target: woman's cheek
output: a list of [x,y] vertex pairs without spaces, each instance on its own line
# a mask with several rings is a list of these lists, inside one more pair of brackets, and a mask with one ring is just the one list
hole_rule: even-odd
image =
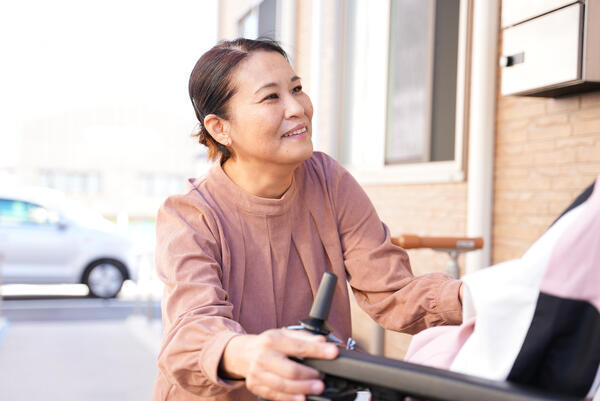
[[305,113],[312,122],[313,108],[312,101],[308,95],[305,95],[306,98]]

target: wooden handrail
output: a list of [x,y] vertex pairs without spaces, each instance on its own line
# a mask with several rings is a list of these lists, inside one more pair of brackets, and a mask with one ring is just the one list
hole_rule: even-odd
[[408,234],[404,234],[397,237],[392,238],[393,243],[405,249],[431,248],[436,249],[452,249],[468,251],[469,250],[474,250],[483,248],[483,244],[484,242],[482,237],[434,237],[420,236]]

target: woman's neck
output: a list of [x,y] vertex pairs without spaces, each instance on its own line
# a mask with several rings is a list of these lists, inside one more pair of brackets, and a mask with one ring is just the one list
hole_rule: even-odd
[[247,192],[259,197],[276,199],[281,198],[290,186],[292,182],[294,171],[299,166],[277,166],[277,168],[268,168],[257,166],[251,166],[233,159],[229,159],[224,163],[222,167],[227,176],[237,185]]

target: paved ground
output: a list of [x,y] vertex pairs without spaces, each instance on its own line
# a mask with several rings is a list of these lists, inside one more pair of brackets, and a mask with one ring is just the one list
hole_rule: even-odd
[[[160,343],[160,311],[157,290],[140,294],[132,287],[114,300],[92,299],[80,294],[87,292],[74,287],[62,290],[30,287],[23,289],[14,287],[10,296],[2,302],[0,321],[0,401],[147,401],[151,399],[152,385],[157,368],[155,363]],[[363,392],[357,400],[366,401],[369,396]],[[600,401],[600,392],[593,400]]]
[[72,298],[44,299],[37,298],[25,299],[4,300],[2,307],[1,315],[11,322],[36,321],[58,321],[89,320],[93,321],[102,320],[122,320],[133,315],[149,316],[151,320],[160,318],[160,300],[149,301],[106,300],[83,297],[70,297]]
[[85,298],[4,300],[1,311],[9,323],[3,330],[0,326],[0,397],[2,401],[100,401],[147,401],[151,399],[152,384],[157,370],[155,362],[160,339],[159,309],[157,301],[149,304],[154,319],[148,320],[145,316],[145,304],[119,300],[105,301]]

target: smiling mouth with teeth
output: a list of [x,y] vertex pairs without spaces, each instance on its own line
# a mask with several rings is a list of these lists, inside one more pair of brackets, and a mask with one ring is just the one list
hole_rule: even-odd
[[283,135],[282,137],[289,137],[298,135],[302,134],[306,132],[306,127],[303,127],[303,128],[295,130],[289,133]]

